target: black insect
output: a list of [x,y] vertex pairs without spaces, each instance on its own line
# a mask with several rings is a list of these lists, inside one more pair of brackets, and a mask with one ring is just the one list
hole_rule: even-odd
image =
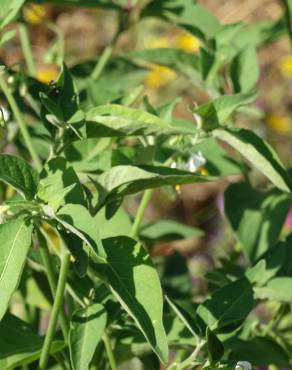
[[49,89],[50,87],[49,96],[51,96],[57,98],[60,94],[61,93],[61,89],[57,84],[55,81],[51,80],[49,83]]

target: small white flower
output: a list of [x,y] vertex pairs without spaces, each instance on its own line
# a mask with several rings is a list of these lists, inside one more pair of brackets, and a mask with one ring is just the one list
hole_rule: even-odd
[[4,206],[0,206],[0,224],[4,223],[5,218],[5,214],[6,216],[8,209],[9,211],[9,206],[3,205]]
[[252,365],[247,361],[239,361],[236,363],[235,370],[252,370]]
[[175,161],[173,161],[170,166],[172,169],[178,168],[177,167],[177,165]]
[[188,171],[192,172],[196,172],[197,171],[203,166],[206,164],[206,159],[201,152],[197,152],[199,153],[193,154],[191,155],[187,163],[187,167]]
[[7,109],[2,106],[0,106],[0,120],[2,124],[2,122],[6,122],[8,121],[10,117],[10,113]]

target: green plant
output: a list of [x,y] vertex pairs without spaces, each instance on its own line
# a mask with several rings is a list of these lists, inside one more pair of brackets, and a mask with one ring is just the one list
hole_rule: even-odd
[[[238,361],[245,360],[257,365],[291,366],[291,333],[292,271],[290,261],[291,234],[282,239],[280,234],[291,204],[292,182],[288,172],[270,145],[251,130],[239,127],[234,124],[237,112],[253,117],[257,95],[256,86],[259,75],[257,50],[274,39],[291,32],[290,12],[277,22],[261,22],[250,25],[239,23],[222,26],[212,14],[192,0],[114,1],[106,0],[50,1],[58,5],[83,5],[110,9],[118,15],[115,35],[98,60],[69,67],[64,63],[57,81],[49,86],[38,81],[26,25],[21,16],[24,0],[5,0],[1,6],[1,46],[15,36],[14,30],[4,28],[16,19],[19,24],[20,38],[27,67],[24,72],[4,65],[0,73],[1,101],[11,111],[15,124],[6,123],[2,112],[0,168],[1,191],[0,260],[0,369],[117,369],[123,361],[137,360],[136,368],[179,370],[201,367],[205,369],[234,368]],[[232,249],[229,259],[222,260],[220,266],[206,276],[209,286],[208,294],[195,295],[184,261],[177,253],[159,260],[150,257],[153,243],[202,235],[202,231],[168,220],[145,225],[143,218],[155,188],[163,187],[170,192],[177,185],[212,182],[229,175],[240,175],[243,180],[230,186],[225,193],[225,212],[238,242]],[[143,94],[143,82],[150,62],[173,69],[189,88],[197,86],[210,98],[207,103],[189,108],[194,121],[175,118],[174,112],[178,99],[155,108]],[[157,17],[186,31],[200,40],[200,53],[196,54],[173,48],[134,50],[115,55],[115,47],[121,34],[135,32],[135,26],[151,17]],[[40,306],[31,304],[30,291],[50,307],[51,313],[45,336],[40,336],[38,330],[43,317]],[[144,192],[134,219],[121,207],[125,197]],[[8,312],[16,293],[26,312],[26,322]],[[268,301],[272,302],[273,321],[265,323],[255,309]],[[260,191],[251,184],[251,167],[263,175],[257,179]],[[206,158],[207,175],[198,170]],[[233,148],[234,158],[218,142]],[[4,153],[8,144],[13,147],[13,155]],[[7,188],[16,190],[12,197],[7,197]],[[286,1],[288,11],[292,5]]]

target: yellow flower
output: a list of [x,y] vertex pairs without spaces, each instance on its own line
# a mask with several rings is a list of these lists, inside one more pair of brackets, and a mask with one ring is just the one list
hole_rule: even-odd
[[204,167],[202,167],[199,171],[200,175],[204,176],[208,176],[209,174],[208,170]]
[[289,118],[285,116],[281,115],[273,114],[271,114],[267,116],[266,121],[268,128],[276,132],[282,133],[286,133],[290,131],[291,129],[291,122]]
[[166,85],[174,80],[176,76],[176,73],[171,69],[163,66],[159,66],[157,65],[152,67],[152,69],[148,74],[145,81],[146,86],[147,86],[154,89],[158,89]]
[[185,51],[197,53],[199,50],[200,46],[200,42],[198,38],[188,33],[184,33],[177,37],[176,44],[176,46],[177,48],[185,50]]
[[279,64],[280,70],[284,77],[292,78],[292,55],[288,55],[284,57],[283,57],[280,62]]
[[71,263],[75,263],[76,262],[76,258],[72,255],[70,255],[70,261]]
[[60,240],[60,239],[58,235],[52,227],[47,223],[43,223],[43,227],[52,243],[53,246],[58,250],[60,250],[60,245],[61,247]]
[[178,195],[181,195],[181,185],[175,185],[175,189]]
[[52,66],[53,67],[49,67],[41,69],[37,71],[37,76],[36,76],[39,81],[47,84],[51,81],[53,81],[57,79],[59,73],[56,67]]
[[27,5],[24,9],[24,19],[29,23],[33,25],[37,25],[41,23],[44,19],[46,15],[46,11],[44,7],[40,5],[34,4],[30,4],[32,5]]

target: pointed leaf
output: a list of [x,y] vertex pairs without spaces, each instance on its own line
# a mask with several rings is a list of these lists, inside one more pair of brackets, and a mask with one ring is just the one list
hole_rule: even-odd
[[98,258],[98,253],[103,253],[101,243],[100,237],[98,229],[98,224],[96,218],[91,216],[88,210],[84,206],[77,204],[67,204],[59,210],[55,217],[64,227],[66,229],[77,236],[87,244],[90,248],[91,253]]
[[72,166],[62,157],[55,157],[49,161],[43,169],[37,195],[42,201],[46,203],[55,211],[64,203],[76,203],[86,205],[85,197],[82,186]]
[[212,331],[217,332],[231,324],[241,323],[246,317],[252,309],[254,304],[253,295],[253,291],[251,283],[246,278],[242,278],[229,284],[218,290],[208,299],[198,307],[197,312],[198,315]]
[[86,115],[86,137],[102,137],[138,135],[170,134],[195,134],[196,131],[195,126],[192,128],[176,128],[165,122],[160,118],[150,113],[137,109],[118,105],[107,105],[101,106],[91,109]]
[[[43,338],[37,335],[28,324],[15,316],[10,314],[6,314],[0,323],[0,369],[11,370],[16,368],[33,362],[40,358],[41,351],[43,344]],[[65,345],[63,341],[57,340],[53,341],[50,353],[54,353],[60,351]]]
[[207,346],[208,356],[211,364],[214,364],[218,362],[222,357],[224,353],[224,348],[222,344],[215,334],[207,327],[207,331],[206,335],[207,341]]
[[102,240],[106,256],[106,264],[95,264],[95,270],[98,275],[108,283],[112,291],[121,304],[132,317],[148,341],[154,351],[165,364],[168,359],[168,350],[166,336],[162,321],[163,303],[162,293],[158,274],[151,261],[150,257],[141,245],[131,238],[125,237],[116,237]]
[[72,366],[74,370],[84,370],[88,369],[96,348],[96,347],[100,340],[106,325],[107,317],[106,311],[102,305],[97,303],[78,310],[74,312],[70,325],[69,338],[69,347]]
[[196,173],[159,166],[144,166],[138,167],[134,166],[120,165],[121,166],[116,166],[105,172],[98,178],[98,182],[101,188],[101,196],[105,201],[105,198],[110,199],[119,196],[136,193],[149,188],[154,188],[167,185],[187,184],[191,183],[211,181],[217,179],[213,177],[203,176]]
[[29,200],[33,199],[34,195],[36,194],[36,190],[38,185],[38,173],[25,161],[17,157],[10,155],[0,154],[0,180],[11,186],[23,196]]
[[241,182],[230,186],[225,193],[225,213],[237,238],[241,245],[245,253],[251,261],[256,260],[260,255],[264,253],[276,243],[279,237],[292,202],[290,196],[275,189],[265,193],[252,188],[249,184]]
[[19,219],[12,220],[0,225],[0,246],[1,244],[0,253],[0,321],[7,310],[11,297],[18,285],[24,265],[29,248],[31,244],[32,229],[34,228],[24,218],[17,218]]
[[224,129],[217,129],[212,132],[215,137],[227,143],[239,152],[270,180],[275,186],[284,191],[290,193],[292,188],[291,180],[288,175],[283,165],[274,150],[263,140],[251,131],[249,130],[229,127]]

